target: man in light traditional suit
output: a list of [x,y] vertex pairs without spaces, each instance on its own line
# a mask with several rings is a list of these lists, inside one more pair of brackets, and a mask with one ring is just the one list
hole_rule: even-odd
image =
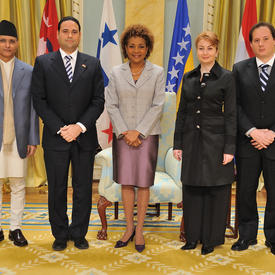
[[265,245],[271,249],[271,253],[275,254],[275,144],[274,140],[275,136],[275,68],[274,61],[275,57],[274,53],[275,45],[275,27],[268,23],[262,22],[253,26],[249,34],[250,45],[256,57],[251,58],[240,62],[234,65],[233,71],[235,75],[237,95],[238,117],[238,136],[236,160],[237,166],[237,188],[239,232],[239,240],[232,245],[232,250],[239,251],[246,250],[249,246],[257,243],[258,219],[258,215],[256,197],[256,193],[259,177],[262,171],[267,195],[267,201],[265,210],[264,231],[266,240]]
[[11,190],[11,210],[9,239],[17,246],[26,246],[28,243],[21,230],[21,225],[25,199],[25,187],[24,176],[26,172],[26,158],[34,154],[36,149],[36,145],[39,144],[39,131],[38,118],[34,110],[31,97],[30,88],[32,72],[32,67],[16,58],[15,56],[18,46],[17,32],[15,26],[9,21],[4,20],[0,22],[0,123],[0,241],[4,240],[4,235],[1,226],[2,191],[4,181],[8,178]]
[[[80,40],[80,23],[73,17],[65,17],[58,23],[58,39],[60,47],[58,51],[37,57],[34,66],[32,82],[32,92],[35,110],[42,119],[44,124],[42,145],[44,149],[44,154],[49,190],[48,196],[49,210],[49,218],[53,235],[55,239],[52,248],[57,251],[64,250],[67,246],[67,240],[72,239],[76,247],[80,249],[86,249],[90,246],[85,238],[88,228],[91,209],[92,183],[94,156],[98,143],[95,123],[104,108],[104,83],[99,60],[86,54],[81,53],[77,50]],[[72,161],[72,176],[73,198],[72,221],[70,225],[67,214],[67,182],[69,165]]]

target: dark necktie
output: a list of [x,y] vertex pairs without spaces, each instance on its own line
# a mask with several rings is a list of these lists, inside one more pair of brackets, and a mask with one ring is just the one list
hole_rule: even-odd
[[269,66],[270,65],[265,64],[261,64],[263,65],[260,65],[261,69],[260,76],[261,88],[264,93],[267,85],[267,83],[269,76],[269,75],[267,71],[267,70]]
[[65,56],[65,58],[66,62],[65,67],[68,77],[69,81],[72,82],[73,77],[72,68],[71,59],[73,58],[69,55]]

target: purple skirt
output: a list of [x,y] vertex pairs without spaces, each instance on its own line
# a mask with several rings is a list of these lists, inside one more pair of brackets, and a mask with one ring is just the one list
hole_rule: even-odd
[[143,187],[143,188],[152,186],[154,184],[154,180],[157,161],[158,150],[159,136],[157,135],[149,135],[146,139],[142,139],[142,144],[137,147],[134,147],[127,145],[123,138],[119,139],[114,135],[112,147],[113,153],[113,180],[118,183],[124,185],[129,185],[137,187]]

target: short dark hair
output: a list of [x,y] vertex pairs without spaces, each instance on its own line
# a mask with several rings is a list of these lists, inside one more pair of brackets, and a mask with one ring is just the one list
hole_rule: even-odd
[[148,48],[146,56],[147,59],[149,57],[151,52],[152,52],[154,43],[154,39],[153,35],[149,29],[145,26],[140,24],[134,24],[136,25],[131,25],[126,28],[123,32],[120,39],[121,46],[124,58],[128,58],[126,50],[126,47],[130,38],[133,37],[140,37],[144,39],[146,44],[147,49]]
[[61,25],[63,22],[68,21],[72,21],[76,23],[77,24],[79,28],[79,32],[81,31],[81,27],[79,22],[75,17],[69,16],[65,16],[67,17],[64,17],[59,21],[58,26],[58,31],[60,31]]
[[252,42],[253,38],[253,34],[254,30],[260,27],[267,27],[270,31],[272,35],[273,39],[275,39],[275,30],[273,25],[267,22],[260,22],[258,23],[253,26],[252,27],[249,32],[249,39],[250,43]]

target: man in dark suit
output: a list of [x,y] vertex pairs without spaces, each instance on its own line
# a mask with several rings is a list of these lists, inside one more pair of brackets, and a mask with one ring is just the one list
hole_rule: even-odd
[[[48,180],[49,192],[48,198],[49,208],[49,218],[53,235],[55,239],[52,248],[57,251],[64,250],[69,239],[73,240],[76,247],[80,249],[86,249],[90,246],[85,238],[88,228],[91,209],[92,183],[94,156],[98,143],[95,124],[104,107],[104,84],[99,60],[88,55],[78,52],[77,48],[80,41],[81,31],[79,21],[73,17],[65,17],[58,23],[58,39],[60,47],[58,51],[37,57],[34,66],[31,90],[36,111],[43,121],[44,125],[42,145],[44,149],[44,158]],[[72,165],[72,176],[73,198],[72,221],[69,226],[67,212],[67,184],[69,165],[70,161]]]
[[266,240],[265,245],[270,248],[272,253],[275,254],[275,144],[274,140],[275,136],[275,64],[274,66],[275,32],[274,28],[271,24],[262,22],[254,25],[250,31],[249,36],[250,44],[256,57],[251,58],[240,62],[234,65],[233,71],[236,78],[237,101],[238,111],[238,133],[236,163],[237,163],[237,196],[238,210],[239,232],[239,240],[233,244],[231,249],[237,251],[246,250],[249,246],[257,243],[258,219],[258,215],[256,197],[256,193],[259,177],[262,171],[267,195],[267,199],[265,211],[264,230]]
[[21,61],[15,57],[19,44],[16,27],[10,21],[2,20],[0,23],[0,241],[4,240],[4,234],[1,228],[2,189],[4,181],[9,180],[11,191],[11,209],[9,239],[17,246],[26,246],[28,243],[21,230],[22,218],[24,209],[25,197],[25,184],[24,177],[27,171],[27,158],[35,153],[37,144],[39,144],[39,130],[38,117],[34,110],[30,90],[32,74],[32,67]]

